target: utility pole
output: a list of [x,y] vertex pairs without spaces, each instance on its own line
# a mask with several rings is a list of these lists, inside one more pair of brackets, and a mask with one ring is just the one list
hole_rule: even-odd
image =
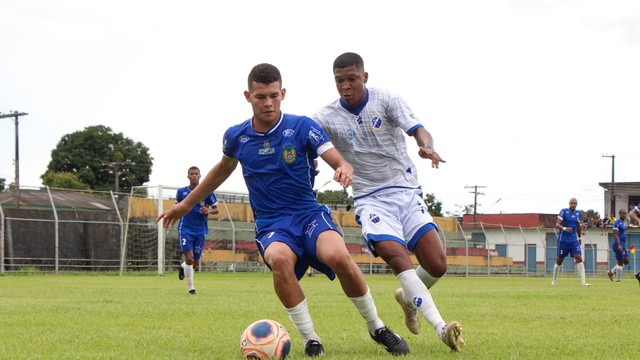
[[612,163],[611,170],[611,180],[610,207],[610,213],[613,213],[615,217],[616,215],[616,209],[615,200],[616,202],[615,193],[615,155],[613,154],[602,154],[602,157],[607,157],[611,158]]
[[16,207],[20,207],[20,187],[19,164],[19,117],[28,115],[28,113],[15,111],[13,113],[7,114],[0,114],[0,118],[5,118],[14,117],[15,127],[15,181],[15,193]]
[[469,192],[474,194],[474,206],[473,210],[474,216],[474,227],[477,222],[477,199],[478,195],[486,195],[483,193],[478,192],[478,188],[484,188],[487,186],[481,186],[475,185],[473,186],[465,186],[465,190],[467,188],[473,188],[474,190],[473,192]]

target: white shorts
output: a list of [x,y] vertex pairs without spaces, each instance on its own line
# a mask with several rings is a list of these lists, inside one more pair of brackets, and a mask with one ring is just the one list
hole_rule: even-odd
[[428,211],[427,206],[421,196],[422,192],[419,190],[407,189],[389,193],[375,194],[354,200],[356,220],[360,225],[362,233],[366,242],[373,254],[377,256],[371,243],[376,241],[389,240],[397,241],[412,251],[420,238],[429,231],[437,227]]

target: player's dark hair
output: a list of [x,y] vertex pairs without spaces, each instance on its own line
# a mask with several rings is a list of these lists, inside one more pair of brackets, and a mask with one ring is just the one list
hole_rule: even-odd
[[262,84],[270,84],[275,82],[279,82],[282,87],[282,80],[280,72],[277,67],[267,63],[262,63],[253,67],[248,76],[248,89],[251,90],[252,88],[252,83],[254,82]]
[[356,69],[364,72],[364,62],[361,56],[355,53],[351,52],[347,52],[342,54],[336,58],[333,64],[333,70],[338,69],[344,68],[355,65]]
[[200,169],[196,166],[192,166],[188,169],[188,173],[192,170],[198,170],[199,173],[200,171]]

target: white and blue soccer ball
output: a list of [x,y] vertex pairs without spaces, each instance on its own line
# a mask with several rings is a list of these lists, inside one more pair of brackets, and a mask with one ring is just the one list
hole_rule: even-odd
[[288,356],[291,346],[290,337],[284,326],[274,320],[268,319],[264,319],[253,322],[245,329],[240,340],[240,349],[244,359],[258,359],[279,360],[284,359]]

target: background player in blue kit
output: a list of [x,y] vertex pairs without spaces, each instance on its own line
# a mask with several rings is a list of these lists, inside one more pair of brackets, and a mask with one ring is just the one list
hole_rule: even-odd
[[351,184],[353,169],[332,145],[324,131],[311,118],[281,113],[280,105],[286,94],[279,70],[271,64],[259,64],[252,69],[248,78],[248,90],[244,94],[247,101],[252,105],[253,117],[228,129],[223,137],[223,157],[186,199],[158,217],[167,228],[185,213],[203,196],[219,187],[231,174],[239,162],[249,191],[250,201],[255,220],[256,240],[261,255],[272,271],[275,292],[305,343],[305,356],[321,356],[324,352],[324,348],[313,326],[306,298],[299,283],[309,265],[333,279],[337,276],[344,291],[365,320],[370,336],[395,356],[410,352],[405,341],[384,325],[378,316],[374,302],[361,270],[351,257],[327,207],[317,204],[313,188],[316,172],[314,160],[319,156],[335,170],[334,179],[346,188]]
[[[184,261],[180,264],[179,275],[180,280],[186,279],[189,293],[195,296],[196,292],[193,282],[194,276],[194,269],[198,269],[204,244],[204,239],[208,232],[208,214],[218,214],[217,200],[214,193],[207,194],[198,202],[181,218],[178,224],[178,238],[181,251],[184,255]],[[176,203],[183,201],[199,183],[201,176],[199,168],[194,165],[188,169],[189,186],[178,189],[176,195]]]
[[582,211],[576,209],[578,203],[576,198],[571,198],[569,202],[569,207],[561,210],[557,218],[555,227],[559,230],[557,244],[557,258],[553,272],[552,285],[557,285],[557,277],[563,263],[565,257],[569,255],[574,258],[576,264],[577,272],[583,286],[591,286],[586,281],[584,264],[581,255],[581,228],[580,224]]
[[614,240],[611,246],[616,258],[617,263],[607,274],[612,282],[614,273],[616,277],[616,282],[620,282],[623,270],[623,266],[630,264],[626,247],[627,215],[627,209],[619,209],[619,218],[615,221],[613,226]]
[[[639,224],[640,224],[640,203],[639,203],[629,212],[629,216],[633,219]],[[639,272],[635,274],[635,277],[639,283],[640,286],[640,272]]]
[[[440,162],[445,162],[434,149],[434,140],[403,99],[387,90],[378,88],[367,88],[368,73],[364,69],[363,59],[356,53],[344,53],[336,58],[333,65],[334,79],[340,98],[326,106],[313,116],[328,134],[338,150],[354,166],[353,187],[356,217],[366,243],[375,256],[380,256],[391,268],[402,287],[397,289],[394,295],[404,312],[406,325],[412,333],[418,334],[420,330],[418,312],[432,325],[440,339],[454,351],[459,351],[465,343],[461,336],[461,325],[456,321],[445,323],[433,300],[429,290],[447,271],[447,259],[434,222],[424,201],[415,166],[409,157],[404,134],[414,137],[419,147],[419,157],[431,160],[432,167],[437,168]],[[415,270],[407,249],[416,255],[420,264]]]

